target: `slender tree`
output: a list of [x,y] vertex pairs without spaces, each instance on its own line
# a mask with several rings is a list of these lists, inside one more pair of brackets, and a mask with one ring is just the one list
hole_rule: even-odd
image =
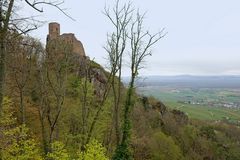
[[141,15],[138,11],[136,14],[136,18],[132,18],[132,22],[131,23],[128,38],[130,45],[130,69],[131,71],[130,76],[131,74],[129,85],[128,83],[127,93],[124,106],[123,120],[122,131],[122,137],[121,144],[117,146],[117,148],[113,159],[118,160],[127,160],[132,159],[131,151],[129,145],[131,136],[130,131],[131,133],[131,122],[130,118],[131,110],[135,103],[134,102],[134,94],[136,77],[137,77],[139,72],[143,67],[143,63],[146,58],[146,57],[151,56],[151,47],[155,44],[162,38],[166,35],[162,33],[164,30],[152,35],[147,31],[144,30],[143,25],[144,15]]
[[39,44],[40,43],[36,40],[32,38],[19,36],[11,41],[9,44],[10,49],[7,51],[10,51],[7,62],[8,71],[10,76],[9,75],[9,80],[12,81],[10,85],[12,89],[11,94],[13,96],[19,97],[18,103],[19,105],[20,116],[20,120],[19,120],[21,124],[24,124],[26,120],[25,105],[25,100],[24,100],[28,92],[28,88],[27,86],[30,82],[31,71],[32,69],[33,58],[38,51],[37,48]]
[[113,76],[111,82],[114,101],[113,108],[113,125],[115,129],[116,141],[117,145],[119,145],[120,141],[120,109],[120,105],[122,98],[122,88],[123,90],[121,83],[122,74],[123,58],[126,48],[127,31],[127,27],[130,22],[132,15],[133,10],[130,3],[126,4],[125,5],[121,7],[118,0],[115,7],[111,10],[105,7],[104,13],[110,21],[114,27],[114,32],[109,34],[108,36],[107,45],[105,48],[108,54],[108,58],[110,67],[111,72],[112,70]]
[[94,97],[93,85],[94,84],[90,83],[91,75],[90,76],[91,64],[90,66],[91,61],[89,60],[87,60],[84,67],[84,77],[80,79],[79,91],[80,91],[79,97],[81,105],[81,119],[82,117],[81,126],[81,133],[82,137],[81,141],[81,149],[82,151],[85,150],[86,143],[87,139],[89,124],[90,115],[92,114],[93,108],[93,101],[95,100]]
[[48,90],[50,97],[48,98],[47,109],[47,117],[48,123],[50,128],[49,143],[53,142],[54,135],[53,134],[56,129],[56,131],[55,138],[58,139],[58,121],[63,108],[66,95],[67,83],[68,76],[69,72],[70,57],[72,53],[72,46],[70,45],[66,42],[60,39],[50,41],[47,48],[46,61],[45,59],[46,74],[48,89]]
[[48,44],[46,53],[41,47],[39,49],[41,53],[37,64],[35,62],[34,77],[34,82],[32,91],[31,96],[38,110],[41,127],[43,148],[46,156],[48,152],[51,152],[51,148],[50,145],[54,140],[58,140],[59,136],[59,122],[63,107],[65,106],[65,101],[67,86],[68,75],[70,70],[70,65],[69,61],[71,57],[72,53],[72,47],[66,42],[60,39],[51,40]]
[[14,0],[10,0],[9,2],[4,0],[1,0],[0,3],[0,117],[1,115],[2,105],[4,92],[5,78],[5,69],[6,63],[5,65],[7,50],[7,36],[10,19],[13,8],[14,2]]
[[34,61],[33,65],[32,66],[33,70],[31,74],[32,80],[31,93],[31,97],[35,107],[37,108],[38,112],[39,119],[40,121],[42,141],[43,150],[45,155],[49,152],[49,148],[48,137],[47,131],[48,129],[46,125],[47,124],[46,122],[47,106],[49,94],[48,89],[45,63],[44,64],[45,60],[46,54],[45,50],[41,44],[40,43],[36,49],[39,54],[35,54]]

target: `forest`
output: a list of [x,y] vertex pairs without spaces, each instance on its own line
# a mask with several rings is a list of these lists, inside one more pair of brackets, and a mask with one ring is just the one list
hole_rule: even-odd
[[[142,13],[130,3],[121,4],[117,0],[115,6],[105,7],[102,12],[113,29],[108,35],[104,49],[108,62],[107,68],[103,67],[92,59],[74,54],[72,45],[61,39],[53,39],[45,46],[36,38],[29,36],[29,32],[38,28],[39,20],[26,17],[18,17],[17,3],[23,3],[30,6],[36,12],[43,12],[46,5],[56,8],[66,16],[71,18],[61,7],[62,3],[58,1],[34,1],[0,0],[0,160],[110,160],[198,160],[240,160],[240,130],[239,126],[223,121],[207,121],[190,119],[184,112],[166,107],[162,102],[152,97],[139,96],[136,91],[136,81],[139,71],[143,69],[145,60],[152,55],[152,47],[167,35],[164,29],[154,34],[145,29],[145,14]],[[128,60],[130,80],[127,85],[123,85],[122,78],[124,62]]]

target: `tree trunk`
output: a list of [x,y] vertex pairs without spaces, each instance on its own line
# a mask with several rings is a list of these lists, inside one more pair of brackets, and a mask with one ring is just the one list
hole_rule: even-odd
[[46,156],[49,151],[49,145],[47,141],[47,136],[45,127],[44,123],[44,119],[43,115],[40,115],[41,127],[42,137],[42,141],[44,153]]
[[115,77],[113,77],[112,86],[113,93],[114,99],[114,114],[113,112],[114,120],[114,124],[116,139],[116,143],[118,146],[120,142],[120,138],[119,123],[119,101],[120,97],[118,96],[121,96],[117,93],[119,93],[117,89],[118,89],[118,86],[116,86]]
[[[1,117],[2,109],[2,105],[4,93],[5,77],[5,64],[6,58],[5,60],[6,54],[6,37],[8,29],[9,21],[12,13],[13,3],[14,5],[14,0],[10,0],[9,5],[7,9],[6,18],[0,20],[3,21],[3,26],[1,26],[0,31],[0,115]],[[0,16],[3,17],[2,12]]]
[[6,52],[5,48],[4,39],[0,38],[0,115],[1,117],[2,109],[3,97],[4,87],[5,81],[4,83],[5,77],[5,58]]
[[130,110],[133,104],[132,99],[134,87],[135,76],[133,75],[131,79],[131,81],[128,89],[127,94],[125,105],[124,112],[124,116],[123,129],[123,133],[121,145],[126,144],[127,144],[130,138],[130,127],[131,129],[130,122],[130,111],[132,110]]
[[116,108],[116,119],[115,117],[116,123],[116,134],[117,144],[118,146],[121,140],[120,135],[121,137],[120,126],[120,108],[121,94],[122,90],[121,85],[122,69],[122,56],[120,57],[120,61],[118,80],[118,96]]
[[23,91],[24,90],[20,89],[20,106],[21,120],[21,124],[25,124],[26,120],[25,115],[25,111],[24,100]]
[[136,74],[132,73],[131,80],[129,84],[129,86],[127,92],[124,108],[123,126],[122,127],[123,132],[121,144],[117,146],[115,153],[114,157],[113,155],[113,160],[122,160],[122,159],[126,160],[130,160],[132,159],[132,155],[130,150],[129,147],[130,140],[131,136],[130,134],[131,128],[131,123],[130,118],[131,108],[133,105],[134,104],[133,101],[134,87],[135,75]]

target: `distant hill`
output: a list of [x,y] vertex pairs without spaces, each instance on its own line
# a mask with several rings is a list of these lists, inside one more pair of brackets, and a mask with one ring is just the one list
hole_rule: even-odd
[[[159,76],[155,75],[157,76],[145,76],[141,77],[138,81],[138,86],[164,86],[175,87],[200,88],[240,88],[240,75],[238,76],[193,76],[189,75],[171,76]],[[123,79],[124,83],[127,83],[129,79],[130,78],[126,77]]]

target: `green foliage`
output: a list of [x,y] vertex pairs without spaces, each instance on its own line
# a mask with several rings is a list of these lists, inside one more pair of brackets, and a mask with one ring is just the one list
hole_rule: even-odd
[[[72,75],[69,79],[68,93],[70,94],[69,99],[65,101],[67,106],[72,106],[68,108],[68,111],[63,113],[64,120],[66,124],[69,129],[69,133],[66,133],[69,144],[71,144],[66,147],[71,150],[80,146],[81,144],[81,149],[87,142],[87,137],[89,133],[89,129],[93,121],[97,110],[98,110],[100,97],[95,94],[95,90],[100,88],[95,88],[94,84],[88,81],[89,80],[85,77],[82,78]],[[101,113],[97,121],[95,128],[92,133],[92,137],[96,139],[103,139],[108,131],[112,124],[111,120],[112,102],[107,98],[102,107]]]
[[124,122],[123,129],[123,134],[126,136],[123,136],[123,139],[120,145],[117,146],[114,157],[113,156],[113,160],[131,160],[133,159],[132,154],[132,152],[130,146],[130,138],[131,134],[130,134],[132,127],[131,128],[131,123],[129,117],[127,117]]
[[230,148],[228,152],[229,153],[228,160],[240,160],[240,155],[239,148],[240,146],[239,145],[237,146],[230,146]]
[[29,138],[28,131],[29,133],[29,129],[24,125],[22,125],[20,126],[9,130],[4,133],[7,139],[9,144],[4,148],[3,153],[3,159],[10,160],[40,160],[42,159],[40,155],[39,149],[35,140],[31,138]]
[[90,143],[85,146],[85,151],[79,153],[79,159],[77,160],[109,160],[109,159],[106,155],[106,150],[98,141],[94,140],[93,139]]
[[64,144],[58,141],[56,141],[52,143],[51,146],[51,153],[50,151],[47,155],[47,159],[52,160],[68,160],[70,159],[67,151],[64,147]]
[[192,126],[189,125],[184,127],[182,132],[179,137],[182,137],[179,139],[181,148],[182,149],[183,153],[187,153],[191,151],[197,138],[198,134],[198,132],[196,128]]
[[131,160],[133,159],[131,150],[130,149],[128,144],[124,143],[122,145],[121,143],[118,147],[117,145],[117,148],[115,152],[115,156],[114,154],[113,160]]
[[[68,112],[63,113],[64,120],[69,128],[69,132],[67,133],[68,141],[71,141],[71,145],[79,146],[79,143],[85,143],[85,140],[87,136],[87,127],[93,118],[94,108],[95,104],[94,93],[94,89],[93,84],[89,82],[87,78],[81,78],[73,75],[69,77],[69,81],[68,92],[71,97],[70,96],[70,101],[68,100],[67,99],[66,104],[72,106],[68,108]],[[78,126],[81,125],[81,127]]]
[[214,140],[216,136],[215,132],[213,127],[209,126],[202,126],[200,129],[200,135],[203,136],[204,136],[208,139]]
[[3,107],[3,113],[1,119],[0,118],[1,130],[2,131],[0,134],[3,138],[1,139],[0,143],[2,147],[2,156],[3,160],[30,160],[28,159],[35,160],[40,160],[42,159],[40,155],[39,149],[37,145],[36,141],[29,136],[29,130],[25,125],[17,126],[16,124],[16,120],[13,116],[12,107],[12,101],[8,98],[4,98]]
[[117,146],[114,157],[112,158],[115,160],[129,160],[133,159],[133,157],[130,146],[131,132],[132,127],[131,120],[131,114],[133,107],[135,104],[135,94],[133,84],[134,86],[134,78],[132,78],[132,82],[130,82],[130,84],[128,88],[126,97],[125,101],[123,117],[122,134],[123,132],[122,140],[121,144]]
[[2,129],[0,130],[3,130],[16,123],[16,119],[14,118],[13,117],[13,111],[12,113],[13,108],[12,107],[13,103],[9,98],[5,97],[4,97],[3,101],[2,112],[0,119],[0,126]]
[[101,65],[97,63],[94,61],[90,61],[90,67],[95,68],[97,68],[102,69]]
[[72,75],[70,76],[69,77],[68,85],[69,83],[67,90],[68,88],[68,92],[71,96],[71,97],[80,99],[81,100],[80,102],[84,101],[83,100],[84,94],[86,94],[86,98],[89,102],[93,101],[94,91],[94,87],[92,83],[87,80],[89,79],[84,78],[80,78],[74,75]]
[[177,146],[172,138],[168,136],[161,132],[158,132],[154,134],[152,138],[149,146],[151,147],[152,155],[152,159],[155,160],[182,160],[183,158],[183,156],[181,152],[181,149]]

